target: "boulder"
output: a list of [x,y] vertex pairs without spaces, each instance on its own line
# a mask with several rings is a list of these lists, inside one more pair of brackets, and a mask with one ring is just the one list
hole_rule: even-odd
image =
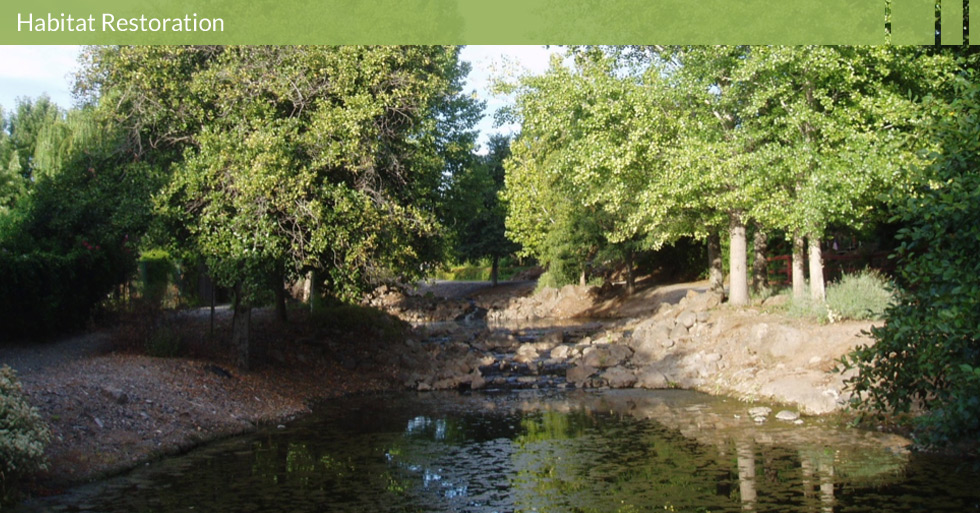
[[571,346],[565,345],[559,345],[550,351],[549,356],[553,359],[561,361],[565,360],[569,357],[572,352]]
[[687,329],[691,329],[697,321],[697,314],[690,310],[685,310],[679,314],[676,320],[678,324],[683,325]]
[[616,366],[622,363],[632,355],[632,351],[626,345],[612,344],[598,344],[585,349],[583,353],[582,362],[586,365],[598,368],[606,368]]
[[663,389],[668,388],[669,383],[666,377],[659,369],[653,368],[648,368],[636,374],[636,381],[634,385],[636,388],[657,389]]
[[689,336],[689,333],[687,327],[680,323],[675,324],[670,333],[670,339],[677,341],[679,341]]
[[601,378],[605,380],[609,387],[614,388],[625,388],[633,386],[637,381],[637,377],[629,370],[621,366],[616,366],[608,369],[601,374]]
[[575,384],[576,386],[581,387],[597,370],[596,368],[581,364],[577,364],[567,369],[566,374],[566,380],[571,383]]

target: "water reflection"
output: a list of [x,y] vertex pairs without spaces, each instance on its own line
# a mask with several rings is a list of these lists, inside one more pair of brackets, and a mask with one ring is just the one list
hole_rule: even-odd
[[540,392],[466,396],[449,393],[351,398],[325,405],[321,414],[281,431],[270,431],[219,443],[183,456],[138,469],[129,475],[21,506],[20,511],[171,512],[175,511],[488,512],[785,511],[809,512],[906,510],[959,511],[980,508],[974,468],[952,474],[937,461],[907,454],[886,436],[818,425],[797,426],[773,422],[759,427],[741,412],[748,406],[688,392],[610,391],[566,394]]

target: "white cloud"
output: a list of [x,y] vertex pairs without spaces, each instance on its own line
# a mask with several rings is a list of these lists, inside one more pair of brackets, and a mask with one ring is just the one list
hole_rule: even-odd
[[80,51],[79,46],[5,46],[0,53],[0,104],[5,108],[12,108],[16,98],[24,96],[34,98],[46,93],[62,107],[67,108],[71,105],[71,75],[77,68],[77,58]]

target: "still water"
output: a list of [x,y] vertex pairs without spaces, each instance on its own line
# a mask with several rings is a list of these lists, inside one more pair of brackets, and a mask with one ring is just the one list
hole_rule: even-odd
[[738,512],[980,511],[980,474],[974,464],[907,453],[898,438],[838,426],[833,419],[805,419],[802,426],[773,419],[758,425],[745,413],[751,404],[684,391],[597,391],[593,392],[527,391],[477,394],[438,393],[382,395],[335,400],[320,407],[317,414],[280,429],[273,428],[210,445],[181,456],[141,467],[127,475],[73,490],[67,494],[22,505],[17,511],[202,512],[639,512],[653,511]]

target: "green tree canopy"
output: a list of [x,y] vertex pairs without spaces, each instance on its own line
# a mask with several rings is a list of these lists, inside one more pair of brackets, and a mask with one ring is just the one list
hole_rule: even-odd
[[[314,272],[330,293],[353,299],[371,283],[384,279],[420,277],[444,256],[438,221],[439,189],[450,140],[470,137],[453,113],[462,96],[459,78],[464,71],[454,47],[129,47],[93,49],[79,89],[96,94],[105,113],[127,128],[138,154],[169,164],[173,178],[156,199],[170,242],[183,251],[202,256],[219,283],[237,288],[236,300],[247,320],[247,305],[269,290],[269,277]],[[243,338],[240,364],[248,365],[247,337]]]

